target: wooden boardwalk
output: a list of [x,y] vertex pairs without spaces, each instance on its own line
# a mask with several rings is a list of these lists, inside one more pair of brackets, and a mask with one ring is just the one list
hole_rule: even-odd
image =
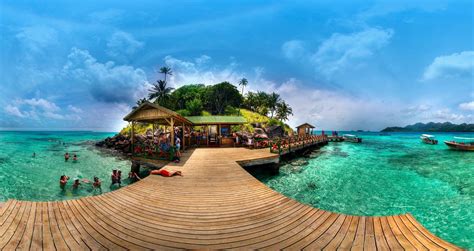
[[239,148],[214,149],[197,149],[181,164],[171,164],[165,168],[183,171],[184,177],[172,177],[150,176],[137,183],[103,195],[59,202],[37,202],[9,200],[0,209],[0,249],[8,250],[23,249],[40,250],[97,250],[101,249],[118,250],[130,249],[134,250],[149,249],[169,250],[180,249],[286,249],[295,250],[304,249],[313,250],[317,249],[392,250],[440,250],[447,249],[454,250],[459,248],[438,238],[429,232],[410,215],[403,215],[384,217],[359,217],[328,212],[299,203],[272,190],[254,178],[235,162],[272,157],[268,149],[250,150]]

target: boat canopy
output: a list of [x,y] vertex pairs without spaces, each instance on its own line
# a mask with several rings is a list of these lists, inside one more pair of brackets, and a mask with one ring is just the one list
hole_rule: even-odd
[[454,137],[455,139],[466,140],[470,140],[474,141],[474,138],[460,137]]
[[344,134],[343,137],[358,137],[356,135],[348,134]]
[[420,136],[428,138],[433,138],[436,136],[427,134],[423,134]]

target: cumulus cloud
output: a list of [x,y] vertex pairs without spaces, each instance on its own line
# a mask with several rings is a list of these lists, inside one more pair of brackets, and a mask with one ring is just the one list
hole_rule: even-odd
[[142,69],[127,65],[116,65],[115,62],[109,61],[105,63],[98,62],[87,50],[82,50],[77,48],[73,48],[68,56],[68,60],[63,69],[63,78],[86,86],[93,98],[98,101],[109,103],[121,103],[132,104],[137,100],[146,96],[149,86],[145,72]]
[[166,56],[164,59],[166,65],[173,69],[173,74],[170,78],[170,84],[175,87],[178,87],[185,84],[214,84],[225,81],[228,81],[235,84],[242,78],[243,74],[237,70],[237,65],[233,62],[223,66],[219,67],[212,65],[212,58],[206,55],[203,55],[193,60],[184,60],[176,58],[172,56]]
[[12,115],[16,117],[23,118],[27,116],[27,114],[22,112],[18,107],[11,105],[7,105],[4,109],[6,113]]
[[442,78],[461,77],[472,77],[474,74],[474,51],[464,51],[459,53],[455,53],[448,55],[436,57],[433,61],[425,70],[421,79],[425,81]]
[[54,28],[47,26],[30,26],[28,27],[24,27],[20,29],[20,30],[16,35],[16,37],[26,50],[30,52],[40,52],[46,47],[58,43],[58,36],[57,32]]
[[367,28],[361,31],[348,34],[335,33],[321,43],[317,48],[315,52],[307,49],[304,42],[300,40],[290,40],[285,42],[282,46],[282,52],[285,57],[291,60],[298,60],[305,64],[312,64],[318,73],[328,77],[345,68],[353,65],[359,60],[371,57],[377,51],[388,44],[394,33],[392,29],[372,28]]
[[31,99],[17,99],[13,101],[11,105],[7,105],[4,110],[8,114],[20,118],[25,118],[37,120],[44,118],[52,119],[57,120],[79,120],[82,118],[75,114],[62,113],[60,107],[55,104],[55,103],[42,98],[33,98]]
[[472,102],[468,102],[459,104],[459,108],[463,110],[474,111],[474,101],[470,101]]
[[60,110],[60,109],[56,104],[45,99],[39,98],[40,99],[33,98],[31,99],[22,99],[16,100],[16,102],[14,103],[21,104],[26,104],[33,107],[37,107],[42,109],[43,111],[50,112],[55,112]]
[[282,51],[285,57],[289,59],[300,59],[304,56],[306,52],[305,50],[303,41],[299,40],[289,40],[291,41],[286,41],[282,46]]
[[434,111],[432,114],[428,114],[427,116],[431,122],[432,121],[439,122],[448,121],[456,123],[470,123],[474,122],[474,116],[470,114],[466,115],[452,112],[450,109],[446,108]]
[[83,113],[83,110],[77,107],[72,105],[68,105],[68,110],[69,110],[75,113]]
[[333,34],[319,46],[316,53],[312,55],[312,60],[315,64],[318,70],[327,75],[330,75],[339,70],[348,66],[355,60],[366,58],[372,56],[374,52],[386,45],[393,35],[393,30],[389,29],[373,28],[368,28],[364,30],[356,33],[346,34],[335,33]]
[[108,55],[118,59],[123,60],[134,54],[143,47],[144,43],[137,40],[131,34],[121,31],[117,31],[112,34],[107,43],[107,51]]

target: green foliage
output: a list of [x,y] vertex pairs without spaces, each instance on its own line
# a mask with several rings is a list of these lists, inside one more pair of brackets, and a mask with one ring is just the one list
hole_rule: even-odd
[[192,115],[189,113],[191,112],[186,109],[183,109],[175,111],[182,116],[188,116]]
[[197,98],[195,98],[195,99],[187,101],[186,104],[186,108],[189,113],[190,116],[199,116],[201,113],[203,109],[203,106],[201,100]]
[[206,90],[206,86],[202,84],[192,84],[190,85],[185,85],[177,89],[171,94],[171,98],[173,105],[173,109],[177,110],[184,109],[188,109],[186,106],[186,102],[192,100],[197,99],[201,101],[201,104],[205,102],[204,98]]
[[143,103],[149,101],[145,98],[141,98],[143,99],[140,99],[136,101],[136,105],[132,107],[132,109],[136,109],[137,108]]
[[280,121],[284,121],[288,120],[288,117],[293,114],[292,108],[284,101],[282,101],[277,104],[276,113],[276,118],[280,120]]
[[[134,127],[135,134],[145,134],[148,129],[152,130],[152,124],[145,124],[137,123]],[[131,129],[131,124],[129,124],[120,131],[120,134],[125,135],[130,135]]]
[[209,111],[213,114],[217,114],[219,115],[224,114],[226,106],[238,107],[242,101],[242,96],[239,92],[236,87],[228,82],[223,82],[212,86],[206,91],[207,109],[205,109]]
[[212,116],[212,114],[210,112],[202,110],[204,111],[201,112],[201,116]]
[[382,132],[474,132],[474,124],[467,124],[465,123],[457,125],[449,122],[439,123],[430,122],[426,124],[422,123],[418,123],[410,125],[403,127],[388,127],[382,130]]
[[238,116],[239,114],[239,109],[237,108],[235,108],[231,106],[227,106],[225,109],[225,115],[227,115]]
[[155,99],[154,103],[155,103],[168,108],[171,108],[170,99],[171,93],[174,88],[169,87],[165,86],[167,85],[166,81],[160,80],[158,80],[156,84],[153,84],[153,86],[149,91],[149,99]]

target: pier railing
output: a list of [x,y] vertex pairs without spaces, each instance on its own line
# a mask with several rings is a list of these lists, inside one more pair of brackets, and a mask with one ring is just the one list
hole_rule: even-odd
[[279,154],[280,156],[308,147],[329,141],[326,135],[309,135],[307,136],[296,136],[284,138],[277,138],[270,141],[270,152]]

